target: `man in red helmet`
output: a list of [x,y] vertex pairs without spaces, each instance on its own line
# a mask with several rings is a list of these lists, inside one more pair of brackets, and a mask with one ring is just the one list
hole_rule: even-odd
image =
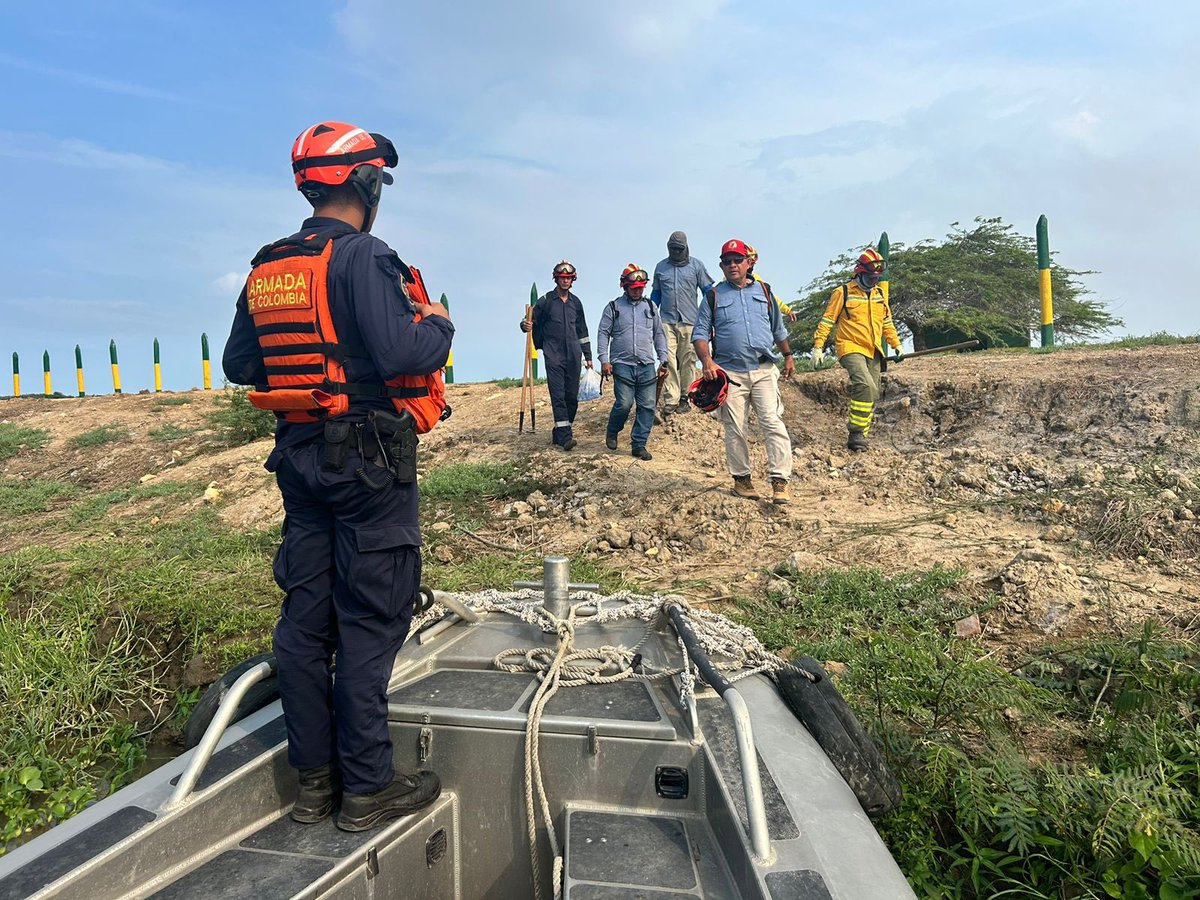
[[534,346],[542,352],[546,367],[546,376],[555,420],[551,442],[568,452],[577,445],[573,435],[573,424],[577,410],[581,363],[589,369],[593,368],[590,338],[581,300],[569,290],[577,277],[576,267],[564,258],[553,268],[555,288],[538,299],[532,311],[532,322],[522,319],[519,326],[523,332],[532,331]]
[[620,276],[621,295],[606,306],[598,328],[598,352],[603,374],[613,377],[615,397],[606,428],[606,446],[611,450],[617,450],[618,436],[625,426],[631,410],[636,402],[635,420],[631,433],[631,455],[647,462],[653,458],[646,446],[654,423],[657,384],[668,374],[668,342],[658,309],[643,295],[650,276],[640,265],[629,263]]
[[277,412],[276,444],[265,465],[277,477],[285,512],[283,539],[274,562],[275,579],[286,595],[273,640],[291,763],[300,773],[292,819],[312,824],[329,816],[341,789],[341,807],[335,823],[342,830],[361,831],[429,805],[439,796],[440,782],[433,772],[395,773],[387,722],[387,689],[395,656],[407,635],[420,582],[421,564],[414,431],[395,400],[408,394],[388,382],[433,373],[445,365],[455,330],[443,305],[413,301],[419,279],[384,242],[369,233],[398,155],[388,139],[341,122],[323,122],[305,130],[293,143],[292,162],[297,187],[315,209],[296,234],[261,249],[239,298],[222,366],[230,383],[259,385],[251,401]]
[[848,448],[858,453],[869,448],[868,438],[875,406],[881,391],[881,368],[884,341],[899,353],[901,343],[893,322],[887,297],[880,285],[886,263],[876,248],[868,247],[856,261],[853,280],[835,289],[815,332],[811,358],[814,367],[820,366],[826,341],[831,331],[836,327],[835,344],[838,360],[850,377],[850,406],[848,424]]
[[741,240],[731,239],[721,247],[720,264],[726,279],[710,290],[700,307],[693,337],[705,380],[714,380],[723,369],[730,380],[725,402],[721,408],[727,464],[734,481],[734,494],[751,499],[759,498],[752,482],[747,432],[751,407],[755,411],[767,450],[768,473],[772,486],[772,500],[780,506],[789,502],[788,484],[792,469],[792,451],[789,435],[779,414],[780,402],[775,350],[777,346],[784,358],[783,376],[789,380],[796,371],[782,316],[768,285],[749,276],[750,248]]

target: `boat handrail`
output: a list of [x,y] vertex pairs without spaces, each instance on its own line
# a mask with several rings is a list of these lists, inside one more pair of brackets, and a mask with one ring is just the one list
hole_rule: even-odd
[[749,710],[742,696],[732,684],[720,674],[701,646],[682,609],[678,604],[671,604],[666,609],[674,627],[683,642],[687,655],[696,665],[705,681],[717,691],[729,708],[734,726],[746,803],[751,847],[756,857],[765,862],[771,859],[771,844],[767,826],[766,813]]
[[241,700],[253,685],[275,673],[276,662],[273,656],[246,672],[235,681],[221,701],[213,718],[196,748],[188,765],[180,776],[172,795],[163,807],[168,809],[182,805],[193,790],[225,731],[234,718]]

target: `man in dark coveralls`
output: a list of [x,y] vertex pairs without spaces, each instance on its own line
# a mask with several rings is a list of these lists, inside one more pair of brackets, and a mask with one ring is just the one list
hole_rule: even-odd
[[537,300],[532,313],[532,324],[522,319],[520,325],[522,332],[532,331],[534,347],[542,351],[555,422],[552,435],[553,444],[567,451],[574,449],[573,424],[577,410],[581,363],[589,369],[593,368],[590,339],[582,303],[569,289],[577,275],[574,264],[562,259],[554,268],[553,273],[556,287]]
[[[386,421],[404,421],[385,382],[402,375],[426,376],[445,365],[455,330],[443,305],[412,302],[401,277],[410,271],[384,242],[370,234],[383,184],[391,184],[397,153],[388,139],[344,123],[326,122],[307,129],[296,140],[292,153],[296,184],[315,209],[294,236],[263,249],[238,300],[232,329],[222,361],[229,382],[259,386],[255,403],[277,411],[276,443],[264,466],[276,474],[284,505],[283,540],[274,562],[274,577],[286,595],[273,638],[291,763],[300,773],[293,819],[307,824],[329,817],[341,785],[341,807],[335,824],[344,830],[361,831],[425,807],[439,797],[440,781],[433,772],[396,773],[387,725],[386,690],[395,657],[408,632],[421,574],[417,484],[388,459]],[[345,405],[299,413],[279,398],[304,394]],[[284,274],[261,277],[261,262],[268,249],[282,247]],[[290,307],[309,323],[263,325]],[[299,243],[328,251],[321,259],[285,252]],[[284,390],[290,379],[307,380],[305,390]],[[336,678],[330,671],[336,653]]]

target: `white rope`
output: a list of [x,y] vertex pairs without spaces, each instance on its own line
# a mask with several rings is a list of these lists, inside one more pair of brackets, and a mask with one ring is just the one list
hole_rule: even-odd
[[[508,648],[495,656],[492,664],[501,671],[532,674],[541,681],[528,709],[525,734],[525,801],[535,900],[542,900],[544,890],[537,876],[537,814],[544,821],[552,857],[552,886],[554,900],[561,898],[564,863],[553,822],[540,761],[540,725],[545,709],[560,687],[615,683],[626,679],[655,680],[679,676],[680,702],[686,710],[694,703],[696,676],[681,636],[675,635],[684,666],[647,673],[634,671],[634,658],[670,605],[678,605],[685,610],[700,645],[718,670],[731,673],[730,682],[790,665],[766,649],[750,630],[714,612],[690,607],[682,597],[662,595],[637,595],[628,591],[606,596],[580,592],[563,620],[545,609],[543,595],[537,591],[504,592],[489,590],[477,593],[452,595],[477,613],[497,613],[511,616],[558,638],[555,647]],[[578,624],[604,625],[625,620],[642,620],[649,623],[645,634],[635,647],[607,646],[591,649],[573,649]],[[446,615],[445,608],[436,603],[414,620],[411,627],[414,632]],[[596,610],[593,615],[581,615],[588,608]]]

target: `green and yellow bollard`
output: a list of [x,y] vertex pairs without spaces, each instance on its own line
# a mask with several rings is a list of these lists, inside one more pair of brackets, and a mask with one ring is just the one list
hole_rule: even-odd
[[162,392],[161,364],[160,359],[160,347],[158,339],[154,337],[153,346],[153,358],[154,378],[155,392]]
[[114,393],[121,394],[122,392],[119,371],[117,348],[114,340],[110,340],[110,362],[114,388]]
[[50,357],[47,349],[43,355],[44,392],[46,397],[51,397],[53,393],[52,389],[50,363]]
[[76,371],[77,381],[78,397],[85,397],[85,385],[81,349],[79,345],[76,345],[75,350]]
[[880,236],[877,249],[884,261],[884,270],[879,285],[883,293],[885,300],[890,300],[889,289],[889,270],[888,266],[890,249],[890,242],[886,230]]
[[202,359],[202,380],[204,390],[211,390],[211,368],[208,339],[206,333],[202,333],[201,339]]
[[[538,348],[534,347],[531,340],[529,343],[529,360],[533,365],[533,380],[538,380]],[[529,306],[534,306],[538,305],[538,282],[534,282],[532,288],[529,288]]]
[[[448,355],[445,370],[445,383],[450,384],[454,383],[453,362],[453,352],[451,348]],[[440,300],[441,303],[446,309],[449,313],[449,304],[447,296],[443,291]]]
[[14,397],[20,397],[20,384],[19,361],[19,355],[15,351],[12,355],[13,383],[13,393]]
[[1051,282],[1051,266],[1048,236],[1048,222],[1044,214],[1038,218],[1036,229],[1037,249],[1041,306],[1041,347],[1054,347],[1053,308]]

